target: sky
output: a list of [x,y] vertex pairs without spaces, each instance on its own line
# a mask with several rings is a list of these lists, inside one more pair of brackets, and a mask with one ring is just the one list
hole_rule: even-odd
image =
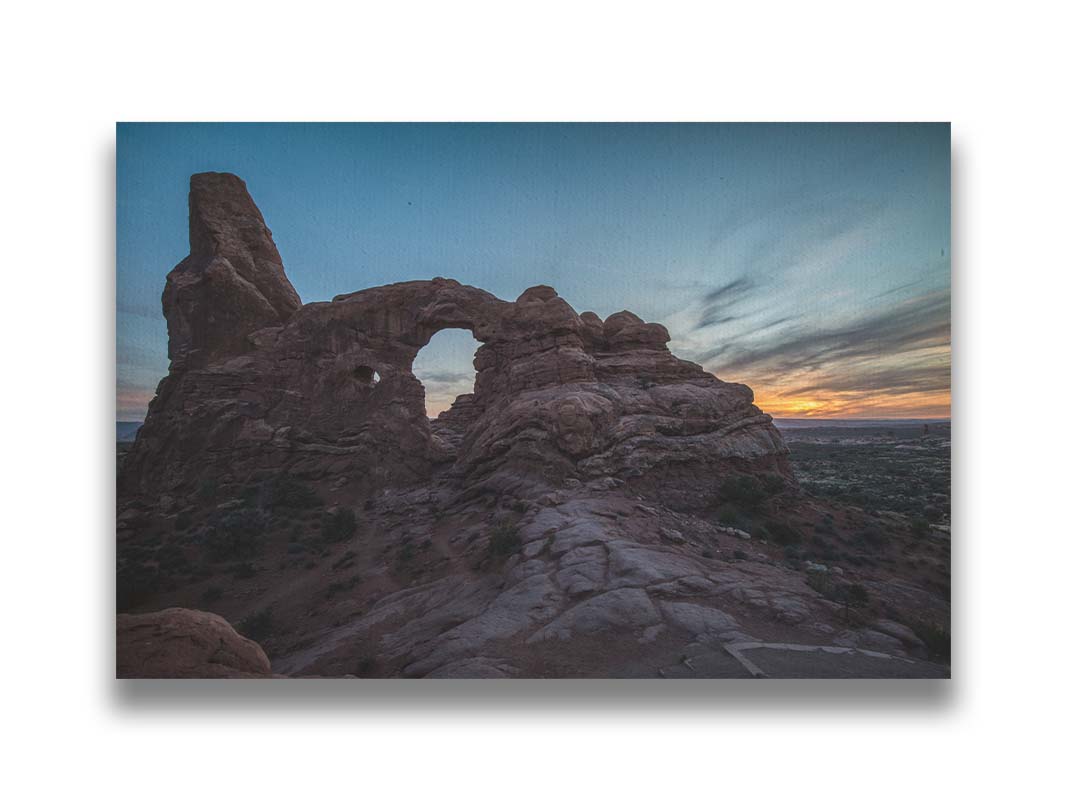
[[[305,303],[396,281],[450,277],[513,301],[529,285],[550,284],[579,312],[592,310],[603,318],[623,308],[669,328],[671,351],[722,378],[749,384],[761,409],[779,417],[856,418],[949,417],[950,395],[950,130],[945,124],[221,124],[119,123],[117,135],[117,419],[139,421],[169,365],[160,299],[167,272],[188,254],[188,179],[193,172],[226,171],[242,176],[273,234],[288,276]],[[475,343],[469,332],[440,331],[416,358],[415,373],[427,388],[427,411],[432,417],[473,385]]]

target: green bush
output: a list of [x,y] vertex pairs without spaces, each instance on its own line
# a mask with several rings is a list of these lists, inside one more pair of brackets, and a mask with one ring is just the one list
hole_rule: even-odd
[[806,582],[814,591],[831,600],[836,589],[836,585],[830,575],[825,572],[812,572],[807,575]]
[[862,607],[867,605],[870,599],[868,590],[862,584],[856,583],[850,583],[846,584],[839,584],[835,586],[830,599],[840,602],[849,607]]
[[326,591],[326,598],[329,599],[340,593],[349,591],[357,585],[360,579],[354,575],[345,580],[332,582],[328,585]]
[[233,572],[234,577],[238,579],[247,579],[253,577],[256,571],[254,566],[246,561],[238,564],[234,567]]
[[377,665],[376,659],[372,656],[363,656],[356,665],[355,673],[357,676],[363,678],[370,674],[376,669]]
[[352,508],[342,507],[327,516],[322,529],[322,537],[325,541],[333,543],[350,540],[356,532],[356,519]]
[[117,572],[117,608],[120,612],[127,610],[145,602],[156,594],[159,590],[160,573],[157,567],[140,561],[131,560],[120,565]]
[[218,482],[213,478],[205,478],[201,482],[196,491],[197,496],[199,501],[204,504],[209,504],[215,501],[218,495]]
[[250,556],[259,552],[264,534],[269,522],[267,515],[257,509],[242,508],[228,512],[219,518],[208,532],[206,539],[206,548],[209,556],[216,560],[222,560]]
[[356,553],[352,551],[347,551],[331,565],[331,570],[338,571],[354,566],[356,558]]
[[799,544],[803,539],[800,533],[788,524],[777,520],[773,520],[766,523],[765,530],[768,539],[780,545],[785,546]]
[[206,604],[213,604],[222,598],[223,592],[221,588],[217,586],[211,586],[204,590],[201,596],[201,600]]
[[884,532],[877,528],[873,527],[867,527],[856,536],[856,543],[865,550],[882,550],[888,545],[888,539]]
[[951,656],[951,641],[950,632],[943,626],[921,620],[909,620],[907,624],[923,642],[927,649],[928,656],[932,660],[944,663],[949,663]]
[[491,531],[489,539],[489,556],[494,557],[506,557],[518,551],[522,545],[519,536],[517,526],[512,523],[505,523],[498,526]]
[[401,543],[396,555],[397,564],[402,567],[410,563],[415,557],[415,549],[412,543],[409,539],[403,539]]
[[772,496],[780,493],[785,487],[785,481],[781,476],[773,473],[767,473],[762,476],[763,487],[767,494]]
[[750,475],[742,475],[738,476],[732,476],[722,483],[719,494],[722,501],[732,503],[746,509],[753,510],[759,507],[768,496],[761,483],[758,479]]
[[315,491],[304,483],[287,476],[281,476],[274,481],[270,491],[270,501],[273,506],[284,508],[301,509],[308,509],[323,506],[323,501]]
[[731,527],[736,527],[740,522],[740,516],[737,511],[732,507],[728,506],[719,512],[718,519],[724,525]]
[[244,636],[257,642],[272,635],[275,625],[272,609],[269,607],[249,615],[236,626],[238,631]]
[[760,476],[746,475],[731,476],[724,481],[719,492],[720,500],[726,503],[732,503],[750,511],[758,509],[766,500],[782,491],[785,486],[785,481],[780,475],[768,473]]

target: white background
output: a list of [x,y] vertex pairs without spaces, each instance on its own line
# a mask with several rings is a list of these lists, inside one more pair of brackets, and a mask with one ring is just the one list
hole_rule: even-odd
[[[1063,358],[1065,299],[1064,25],[1052,3],[675,3],[293,3],[178,2],[9,3],[2,22],[2,214],[4,496],[3,647],[4,783],[8,797],[376,797],[702,797],[949,797],[961,792],[1044,797],[1060,789],[1064,687]],[[115,120],[949,120],[953,122],[954,216],[954,678],[949,684],[835,683],[420,683],[279,681],[121,688],[113,681],[114,127]]]

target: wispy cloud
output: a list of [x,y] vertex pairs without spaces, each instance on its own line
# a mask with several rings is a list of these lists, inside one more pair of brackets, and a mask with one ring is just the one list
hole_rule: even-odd
[[709,328],[739,319],[738,314],[733,311],[752,291],[755,285],[751,278],[741,277],[707,292],[703,299],[703,308],[694,329]]
[[419,379],[425,384],[444,384],[449,385],[473,381],[474,372],[473,367],[468,371],[433,370],[419,373]]
[[809,408],[816,413],[883,413],[903,405],[946,412],[950,388],[950,296],[947,288],[902,300],[869,315],[816,327],[810,324],[785,326],[754,344],[747,337],[726,341],[704,353],[702,360],[709,369],[723,378],[745,381],[756,389],[757,401],[785,415]]
[[942,290],[904,301],[866,318],[822,329],[793,329],[786,331],[768,343],[751,347],[739,342],[726,345],[716,356],[717,368],[725,371],[771,366],[786,371],[808,370],[836,362],[868,357],[883,357],[927,347],[947,345],[950,335],[949,291]]

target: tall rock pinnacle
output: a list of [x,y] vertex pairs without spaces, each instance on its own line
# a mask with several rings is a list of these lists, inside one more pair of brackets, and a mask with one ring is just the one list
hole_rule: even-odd
[[162,299],[169,335],[169,352],[173,370],[205,363],[220,356],[240,354],[248,348],[248,335],[262,328],[284,324],[301,305],[300,298],[286,276],[280,256],[262,216],[239,177],[226,173],[202,173],[191,176],[189,200],[190,255],[170,271]]

